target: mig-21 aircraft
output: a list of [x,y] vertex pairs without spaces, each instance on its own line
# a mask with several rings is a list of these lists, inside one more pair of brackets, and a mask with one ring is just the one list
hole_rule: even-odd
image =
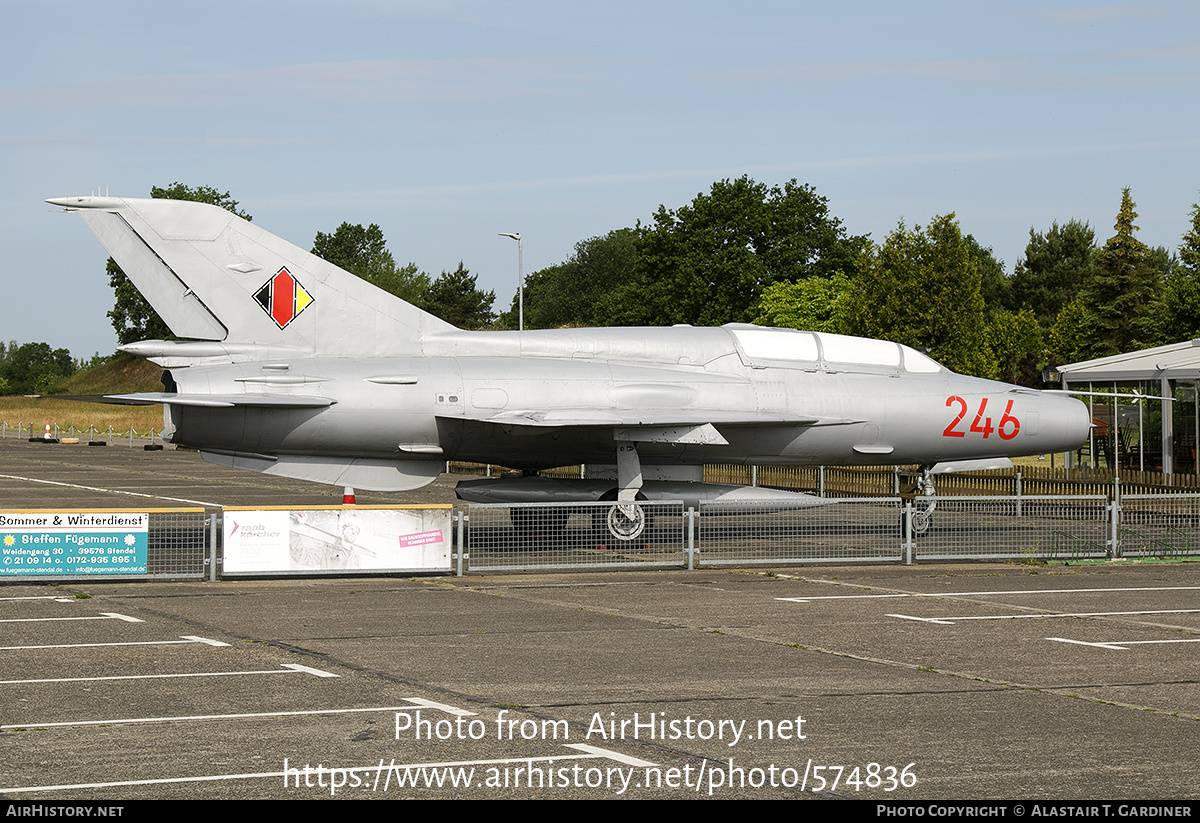
[[[894,342],[748,325],[489,331],[463,331],[218,207],[194,202],[87,196],[46,201],[78,214],[180,340],[147,340],[120,348],[164,367],[164,392],[111,396],[109,402],[164,404],[164,440],[197,449],[207,460],[229,466],[353,488],[392,491],[419,488],[435,479],[449,460],[501,464],[526,474],[460,483],[459,497],[484,502],[615,500],[628,522],[612,531],[619,537],[641,532],[636,500],[721,500],[768,497],[801,499],[790,493],[701,483],[703,464],[800,465],[921,465],[927,483],[938,466],[1071,450],[1087,438],[1091,420],[1077,399],[953,373],[922,353]],[[588,467],[584,479],[537,478],[537,470],[580,463]]]

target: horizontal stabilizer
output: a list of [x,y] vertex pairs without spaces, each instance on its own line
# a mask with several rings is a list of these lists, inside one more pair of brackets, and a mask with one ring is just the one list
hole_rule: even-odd
[[405,491],[425,486],[439,475],[445,468],[445,462],[425,460],[397,461],[362,458],[328,458],[293,455],[266,455],[202,451],[201,455],[206,461],[229,467],[338,486],[377,491]]
[[[189,394],[157,392],[101,396],[97,399],[87,398],[93,402],[99,402],[123,405],[141,405],[160,404],[203,407],[267,406],[276,407],[319,408],[333,405],[336,401],[330,398],[313,396],[263,394]],[[78,396],[67,399],[85,399]]]
[[1001,457],[986,459],[942,462],[934,465],[931,471],[934,475],[966,471],[980,471],[1012,468],[1014,463],[1008,458]]

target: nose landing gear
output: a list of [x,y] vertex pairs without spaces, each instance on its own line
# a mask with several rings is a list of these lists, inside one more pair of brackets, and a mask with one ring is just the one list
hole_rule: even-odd
[[[937,506],[936,493],[932,477],[932,465],[921,465],[921,473],[915,480],[913,484],[901,492],[901,498],[912,503],[912,532],[914,536],[923,535],[927,533],[930,527],[933,513]],[[901,530],[906,531],[906,514],[901,514]]]

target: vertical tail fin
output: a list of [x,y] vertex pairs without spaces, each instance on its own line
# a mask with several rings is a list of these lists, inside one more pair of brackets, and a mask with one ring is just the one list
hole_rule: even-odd
[[72,197],[47,200],[78,214],[176,335],[202,340],[287,346],[326,356],[417,354],[425,335],[455,330],[452,326],[349,273],[216,206],[194,202],[103,197]]

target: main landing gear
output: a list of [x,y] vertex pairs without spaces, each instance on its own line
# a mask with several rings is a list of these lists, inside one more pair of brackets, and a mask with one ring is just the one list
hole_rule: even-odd
[[[932,516],[937,504],[936,493],[932,476],[932,465],[921,465],[921,474],[916,477],[913,484],[901,490],[901,499],[912,502],[912,534],[916,536],[926,534],[930,528]],[[901,524],[902,532],[907,532],[906,513],[901,514]]]

